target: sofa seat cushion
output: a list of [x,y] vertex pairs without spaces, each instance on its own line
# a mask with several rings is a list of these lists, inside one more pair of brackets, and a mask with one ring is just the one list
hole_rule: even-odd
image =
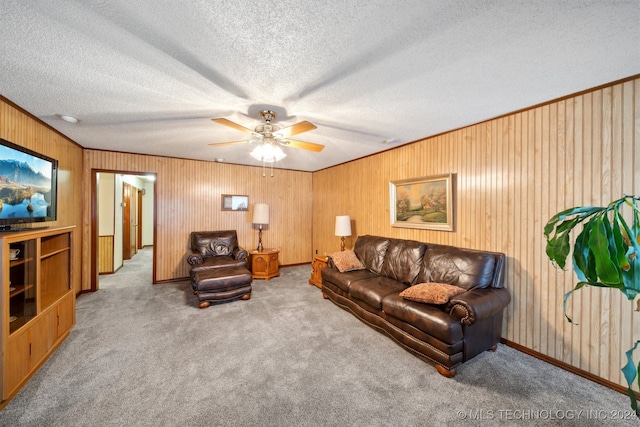
[[382,276],[377,276],[377,277],[365,280],[360,280],[351,284],[349,296],[352,298],[362,301],[371,307],[378,310],[382,310],[382,302],[385,297],[391,294],[398,294],[408,287],[401,282]]
[[192,277],[197,272],[206,270],[229,267],[246,267],[246,260],[237,260],[230,256],[214,256],[203,258],[203,262],[201,264],[191,265],[191,273]]
[[199,292],[222,292],[251,285],[252,281],[252,275],[249,270],[243,267],[230,267],[199,271],[193,276],[192,281],[195,290]]
[[442,306],[426,304],[407,300],[400,296],[399,293],[386,295],[382,301],[382,308],[385,313],[409,324],[429,335],[433,336],[448,344],[454,344],[463,339],[463,333],[462,324],[455,318],[443,311]]
[[378,277],[378,275],[368,270],[359,270],[341,273],[336,269],[330,268],[324,268],[321,272],[322,278],[333,284],[348,294],[351,286],[354,282]]

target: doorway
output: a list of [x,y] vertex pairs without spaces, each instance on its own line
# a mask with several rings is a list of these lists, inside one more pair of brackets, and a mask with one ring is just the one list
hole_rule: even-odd
[[145,260],[152,259],[152,283],[156,283],[155,269],[156,263],[156,191],[155,173],[145,173],[115,170],[104,170],[92,169],[91,174],[91,253],[91,277],[90,281],[91,291],[98,290],[100,273],[114,273],[124,265],[124,261],[132,259],[139,250],[145,249]]

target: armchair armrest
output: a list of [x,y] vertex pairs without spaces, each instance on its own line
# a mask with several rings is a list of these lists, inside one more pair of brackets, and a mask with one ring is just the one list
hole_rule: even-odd
[[479,289],[473,289],[458,295],[450,299],[449,304],[449,314],[454,317],[460,320],[463,325],[472,325],[478,320],[482,320],[490,317],[502,312],[503,309],[508,305],[511,300],[510,292],[505,288],[483,288]]
[[201,254],[197,252],[192,251],[188,254],[187,261],[190,265],[195,265],[202,264],[203,262],[203,258]]
[[234,250],[232,254],[233,258],[237,260],[246,260],[248,257],[248,251],[243,248],[239,246],[234,249]]

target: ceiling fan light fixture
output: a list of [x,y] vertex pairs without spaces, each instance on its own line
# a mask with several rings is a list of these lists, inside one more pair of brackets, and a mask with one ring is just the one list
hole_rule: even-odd
[[265,163],[272,163],[283,159],[287,156],[280,147],[270,144],[260,144],[249,154],[254,158]]

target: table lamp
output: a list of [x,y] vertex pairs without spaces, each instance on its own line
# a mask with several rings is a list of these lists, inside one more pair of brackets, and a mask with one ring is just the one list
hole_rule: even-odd
[[254,207],[253,214],[252,222],[254,225],[258,225],[259,233],[259,240],[257,250],[262,252],[263,248],[262,239],[262,234],[263,226],[269,224],[269,206],[266,204],[257,203]]
[[335,235],[341,237],[341,251],[345,251],[345,236],[351,236],[351,221],[349,215],[342,215],[340,216],[336,216],[335,229]]

